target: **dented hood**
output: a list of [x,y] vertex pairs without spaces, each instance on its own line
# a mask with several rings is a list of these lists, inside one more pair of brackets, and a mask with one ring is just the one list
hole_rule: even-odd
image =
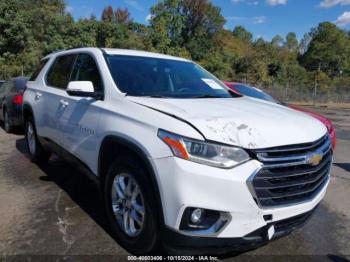
[[205,139],[242,147],[247,148],[255,149],[310,142],[314,141],[322,137],[327,131],[326,127],[319,121],[304,113],[290,109],[281,105],[246,97],[236,98],[214,98],[192,99],[170,99],[156,98],[134,97],[127,97],[128,100],[164,113],[174,116],[187,122],[193,126],[203,135]]

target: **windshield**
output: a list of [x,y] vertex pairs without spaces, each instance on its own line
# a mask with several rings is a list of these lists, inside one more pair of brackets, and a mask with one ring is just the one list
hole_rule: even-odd
[[248,86],[242,85],[233,85],[234,88],[238,90],[241,94],[252,97],[268,101],[276,103],[279,103],[274,98],[267,94],[262,91],[256,89]]
[[228,90],[223,84],[210,74],[199,66],[194,63],[190,62],[156,58],[118,55],[107,55],[107,58],[112,76],[117,86],[120,90],[128,95],[133,96],[168,97],[174,98],[206,98],[217,97],[219,98],[232,97],[231,93]]

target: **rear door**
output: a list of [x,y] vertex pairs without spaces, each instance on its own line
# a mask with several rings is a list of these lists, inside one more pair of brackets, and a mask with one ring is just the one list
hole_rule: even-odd
[[[43,108],[44,104],[44,100],[42,95],[47,92],[47,88],[45,82],[43,78],[47,71],[42,69],[45,67],[49,67],[53,60],[49,58],[43,58],[37,66],[36,70],[33,73],[31,77],[26,84],[26,86],[23,99],[26,104],[30,105],[34,115],[35,124],[37,133],[40,137],[46,129],[45,125],[46,125],[43,112],[47,111]],[[41,76],[39,79],[39,74]]]
[[60,124],[60,120],[65,111],[66,105],[65,100],[66,90],[71,74],[72,68],[77,56],[76,54],[69,54],[65,55],[61,55],[55,58],[48,71],[45,77],[45,84],[44,86],[37,95],[36,99],[42,101],[43,104],[42,108],[43,110],[37,114],[41,115],[40,119],[41,119],[40,129],[38,133],[42,136],[51,140],[57,144],[63,147],[63,141]]
[[[73,154],[85,163],[92,163],[97,149],[96,136],[96,132],[100,117],[101,108],[103,101],[92,98],[70,96],[66,93],[63,94],[66,106],[62,111],[59,120],[60,130],[62,134],[63,144],[66,150]],[[92,81],[95,91],[96,92],[103,93],[103,81],[93,54],[87,53],[82,53],[78,55],[71,74],[70,81]]]

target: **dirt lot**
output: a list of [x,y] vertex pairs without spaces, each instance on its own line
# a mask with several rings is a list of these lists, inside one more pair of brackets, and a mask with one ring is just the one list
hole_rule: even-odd
[[[43,261],[54,260],[79,260],[102,261],[126,258],[127,252],[123,249],[110,237],[96,188],[93,183],[61,160],[54,157],[46,167],[39,167],[29,162],[26,155],[23,137],[19,135],[9,135],[0,129],[0,260],[39,259]],[[268,245],[237,257],[227,256],[226,260],[254,260],[258,258],[274,259],[279,261],[283,260],[346,261],[350,258],[350,109],[311,108],[332,119],[336,127],[338,142],[335,154],[331,182],[326,196],[313,217],[303,228],[284,238],[274,241]]]

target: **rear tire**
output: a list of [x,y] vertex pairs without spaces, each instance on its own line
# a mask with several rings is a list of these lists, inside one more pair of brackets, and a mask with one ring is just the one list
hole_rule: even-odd
[[51,155],[51,153],[45,150],[44,149],[38,140],[36,131],[33,119],[29,117],[25,124],[25,137],[28,153],[29,151],[29,156],[31,161],[35,163],[47,163]]
[[7,110],[4,110],[4,117],[3,115],[4,123],[4,128],[7,133],[11,133],[13,130],[13,128],[11,124],[10,125],[10,121]]
[[146,175],[142,166],[138,161],[131,157],[118,157],[110,167],[105,180],[104,189],[104,199],[107,216],[113,235],[120,245],[133,254],[137,255],[152,254],[158,246],[159,240],[159,233],[154,194],[149,179]]

